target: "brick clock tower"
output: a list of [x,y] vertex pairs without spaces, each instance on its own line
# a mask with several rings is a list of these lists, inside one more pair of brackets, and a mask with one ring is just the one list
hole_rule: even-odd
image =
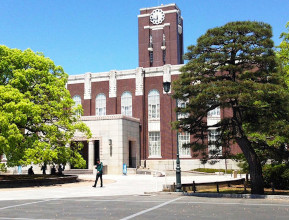
[[139,50],[139,67],[153,67],[162,66],[166,64],[176,65],[177,64],[183,64],[183,20],[181,16],[181,12],[176,4],[170,4],[166,5],[162,5],[157,7],[146,8],[140,9],[140,15],[138,15],[138,28],[139,40],[138,44]]

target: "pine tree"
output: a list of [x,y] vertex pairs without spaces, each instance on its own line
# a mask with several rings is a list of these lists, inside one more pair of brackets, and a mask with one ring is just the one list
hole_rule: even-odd
[[[251,181],[251,193],[256,194],[264,194],[264,186],[260,159],[256,153],[256,147],[270,149],[283,137],[282,141],[287,141],[285,132],[287,128],[289,103],[288,89],[283,75],[279,73],[273,46],[271,25],[261,22],[240,21],[227,23],[223,26],[214,28],[209,30],[197,40],[197,44],[189,47],[185,57],[189,62],[182,68],[180,78],[174,83],[173,88],[175,92],[174,97],[179,100],[188,102],[185,108],[180,108],[176,110],[189,116],[174,123],[174,127],[191,133],[195,140],[191,144],[194,151],[200,151],[203,147],[207,147],[206,141],[209,129],[216,126],[220,132],[218,144],[230,146],[234,141],[238,144],[248,162]],[[208,126],[206,120],[208,112],[218,107],[231,111],[231,114],[227,114],[216,124]]]

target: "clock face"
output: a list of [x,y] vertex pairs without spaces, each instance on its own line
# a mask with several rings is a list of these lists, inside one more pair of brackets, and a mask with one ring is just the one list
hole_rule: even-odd
[[161,24],[165,18],[165,16],[164,12],[160,9],[157,9],[153,10],[150,16],[150,21],[154,24]]

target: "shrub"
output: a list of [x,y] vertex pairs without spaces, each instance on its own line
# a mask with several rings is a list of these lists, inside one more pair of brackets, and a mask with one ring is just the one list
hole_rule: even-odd
[[263,168],[263,175],[265,187],[271,187],[271,183],[273,183],[273,184],[276,189],[289,189],[289,166],[285,164],[279,164],[277,165],[265,165]]

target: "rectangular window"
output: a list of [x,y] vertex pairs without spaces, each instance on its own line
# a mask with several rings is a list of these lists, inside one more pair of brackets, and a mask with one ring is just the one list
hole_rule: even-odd
[[103,108],[96,108],[96,115],[98,116],[102,116],[106,115],[106,111],[105,107],[101,107]]
[[121,111],[123,115],[132,116],[132,107],[130,106],[122,106]]
[[[178,108],[186,108],[188,101],[187,99],[187,101],[177,100]],[[188,118],[189,117],[189,113],[183,113],[179,112],[178,115],[178,119]]]
[[222,148],[217,142],[219,138],[219,131],[218,133],[217,129],[211,129],[213,130],[209,130],[208,139],[208,152],[210,157],[218,156],[222,156]]
[[188,148],[183,147],[184,144],[186,144],[190,143],[190,134],[187,132],[181,132],[183,133],[178,133],[178,138],[179,148],[179,152],[180,156],[191,156],[191,150],[188,146]]
[[149,113],[149,119],[159,119],[160,117],[159,113],[160,111],[160,106],[157,102],[156,104],[149,104],[148,115]]
[[152,157],[161,157],[161,147],[160,136],[160,132],[149,132],[149,156]]
[[220,117],[220,107],[218,107],[214,109],[210,111],[209,111],[207,115],[213,117]]
[[154,89],[155,90],[151,90],[148,95],[148,118],[151,119],[159,119],[160,117],[160,98],[159,93],[158,91]]

